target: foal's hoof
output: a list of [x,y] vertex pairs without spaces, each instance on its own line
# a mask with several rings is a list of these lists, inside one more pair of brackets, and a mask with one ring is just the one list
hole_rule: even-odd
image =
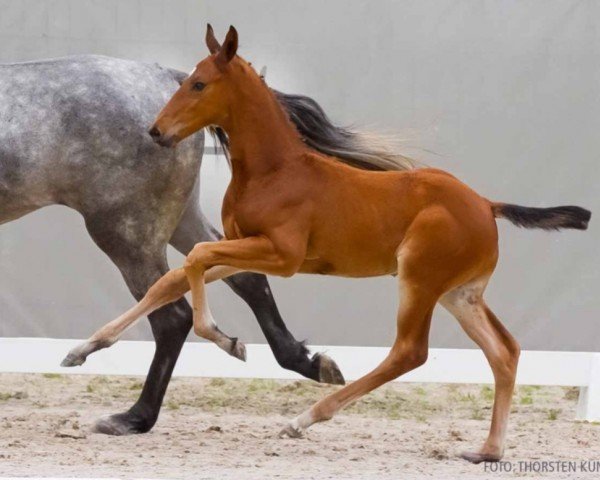
[[302,436],[302,431],[298,428],[294,427],[292,424],[287,424],[280,432],[278,436],[281,438],[289,437],[290,438],[301,438]]
[[85,363],[86,359],[86,356],[80,352],[80,347],[76,347],[68,353],[66,357],[62,361],[60,365],[63,367],[68,367],[79,366]]
[[245,362],[247,357],[246,354],[246,350],[245,345],[236,338],[231,339],[232,342],[229,353],[234,357],[240,360]]
[[502,455],[487,453],[477,452],[473,452],[465,451],[460,454],[460,457],[474,464],[478,464],[482,462],[498,462],[502,457]]
[[344,377],[336,363],[328,355],[317,353],[313,356],[313,361],[319,361],[319,382],[322,383],[344,385],[345,381]]

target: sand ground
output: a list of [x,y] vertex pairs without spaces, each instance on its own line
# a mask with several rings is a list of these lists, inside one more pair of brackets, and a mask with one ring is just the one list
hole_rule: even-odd
[[89,426],[101,415],[125,410],[139,396],[142,378],[120,377],[0,374],[0,476],[55,476],[145,478],[279,479],[437,478],[600,478],[600,473],[547,473],[523,472],[518,461],[600,461],[600,425],[574,421],[577,389],[521,387],[516,391],[505,457],[514,470],[510,473],[493,473],[483,465],[471,465],[456,457],[460,451],[478,446],[488,431],[493,391],[489,386],[396,384],[382,388],[349,408],[330,422],[313,426],[303,439],[280,439],[277,434],[285,420],[336,388],[303,381],[236,380],[176,378],[172,382],[158,423],[149,434],[122,437],[111,437],[90,433]]

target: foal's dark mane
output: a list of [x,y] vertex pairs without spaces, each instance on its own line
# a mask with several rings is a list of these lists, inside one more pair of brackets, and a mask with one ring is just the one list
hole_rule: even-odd
[[[391,170],[406,170],[415,168],[414,162],[409,158],[395,152],[384,137],[334,125],[318,103],[308,96],[288,94],[272,90],[293,123],[306,144],[310,147],[324,154],[335,157],[342,162],[361,169],[382,171]],[[223,149],[225,154],[229,159],[229,144],[227,136],[221,128],[211,128],[210,132]]]

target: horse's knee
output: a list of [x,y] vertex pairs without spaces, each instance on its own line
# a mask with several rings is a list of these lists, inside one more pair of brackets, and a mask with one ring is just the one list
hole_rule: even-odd
[[198,271],[198,264],[188,257],[187,256],[184,262],[183,267],[183,268],[185,272],[187,275],[195,273],[199,272]]
[[510,359],[509,361],[515,370],[520,356],[521,350],[520,346],[516,339],[511,336],[507,336],[505,339],[505,346],[507,350]]
[[189,253],[186,257],[183,268],[187,273],[191,273],[196,272],[199,268],[203,268],[203,264],[205,259],[206,253],[206,242],[202,242],[196,244]]
[[406,344],[394,351],[390,357],[389,364],[389,374],[391,378],[396,378],[401,375],[417,368],[426,363],[428,356],[428,347],[416,344]]
[[154,338],[158,345],[165,344],[167,349],[174,348],[170,346],[173,342],[177,345],[181,344],[181,339],[186,337],[192,326],[192,311],[185,298],[181,298],[164,306],[148,315]]
[[290,249],[285,251],[280,250],[274,253],[271,258],[273,273],[282,277],[290,277],[297,274],[305,258],[305,253]]
[[419,367],[425,364],[428,358],[428,347],[415,347],[408,356],[408,363],[411,370]]
[[296,274],[300,267],[302,262],[297,259],[293,257],[280,257],[277,261],[276,269],[278,276],[288,278]]
[[126,276],[126,282],[131,293],[137,301],[147,300],[156,296],[156,292],[158,291],[157,284],[159,280],[156,280],[157,277],[153,277],[149,275],[139,275],[138,277],[132,276]]
[[513,384],[515,381],[520,353],[520,345],[514,340],[508,343],[491,355],[489,360],[493,371],[496,382],[500,384]]

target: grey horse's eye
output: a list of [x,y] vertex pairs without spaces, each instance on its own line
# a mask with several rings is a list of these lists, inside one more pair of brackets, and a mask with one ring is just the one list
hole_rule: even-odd
[[193,85],[193,89],[199,91],[201,91],[205,86],[205,84],[201,82],[195,82]]

